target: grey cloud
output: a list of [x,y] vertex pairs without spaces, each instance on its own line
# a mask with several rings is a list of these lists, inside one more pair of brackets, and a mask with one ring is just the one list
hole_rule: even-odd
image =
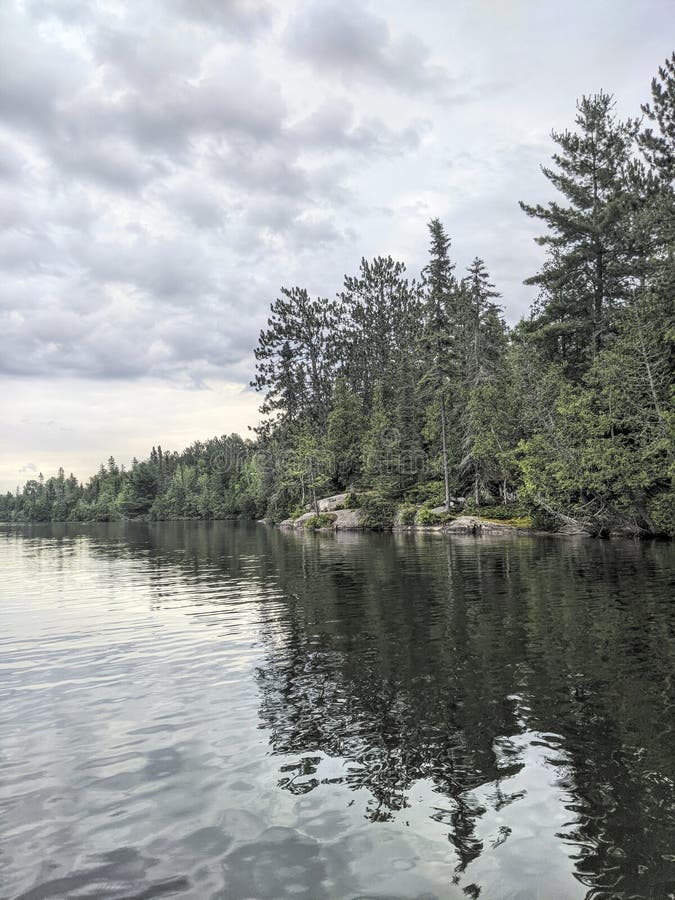
[[195,298],[215,288],[212,262],[207,251],[199,242],[178,238],[161,240],[142,233],[129,240],[76,242],[70,247],[71,256],[82,264],[91,280],[108,284],[129,285],[149,294],[151,298],[172,302],[195,302]]
[[424,132],[428,129],[430,123],[420,120],[411,123],[399,132],[389,128],[383,120],[377,117],[366,117],[356,123],[353,104],[343,97],[333,97],[327,99],[307,116],[294,124],[290,130],[293,139],[301,146],[319,147],[328,151],[353,151],[369,155],[381,154],[386,155],[395,155],[417,147]]
[[99,140],[72,141],[67,139],[53,141],[52,146],[52,161],[58,165],[62,174],[71,174],[79,178],[89,180],[111,189],[126,191],[138,190],[151,181],[167,174],[169,170],[166,162],[159,158],[142,154],[128,140],[103,134]]
[[274,17],[274,7],[266,0],[197,0],[169,0],[171,7],[186,18],[213,26],[218,26],[235,35],[249,37],[269,27]]
[[9,141],[0,137],[0,180],[13,181],[22,174],[25,163],[23,156],[15,145]]
[[292,54],[311,63],[317,72],[336,71],[347,81],[366,80],[408,92],[440,94],[449,86],[447,71],[431,62],[429,49],[415,36],[408,34],[398,37],[392,34],[386,20],[375,15],[354,0],[343,2],[326,2],[313,0],[301,8],[291,20],[285,38],[288,49]]
[[166,204],[169,209],[177,211],[196,227],[200,229],[211,229],[221,227],[227,219],[229,210],[223,199],[218,196],[214,185],[206,180],[197,179],[189,176],[181,177],[177,182],[163,185],[158,194],[161,200]]
[[55,18],[69,25],[80,25],[92,19],[97,14],[96,4],[90,0],[28,0],[26,7],[30,14],[37,19],[44,19]]
[[[0,141],[0,287],[0,371],[48,376],[69,373],[85,378],[191,377],[198,381],[213,373],[249,380],[255,339],[281,283],[304,283],[312,292],[330,296],[363,255],[389,251],[420,265],[426,252],[425,220],[439,214],[456,240],[460,263],[484,254],[510,308],[524,309],[525,294],[520,285],[537,250],[515,204],[519,198],[541,200],[543,185],[534,183],[545,154],[535,140],[530,148],[517,133],[532,126],[523,100],[518,108],[524,123],[513,127],[507,114],[487,121],[483,108],[454,104],[446,122],[431,101],[455,89],[421,41],[406,35],[358,3],[294,3],[281,46],[269,4],[143,0],[133,3],[10,0],[2,7],[3,43],[12,42],[10,76],[0,84],[5,120]],[[390,88],[382,106],[373,92],[359,90],[364,83]],[[38,25],[22,13],[29,6],[35,16],[52,17]]]
[[2,77],[0,81],[0,118],[7,123],[11,122],[31,130],[40,130],[53,122],[59,100],[63,97],[76,91],[84,76],[84,66],[82,61],[53,41],[37,40],[26,22],[11,14],[11,8],[7,7],[0,11],[0,57],[2,61]]
[[168,78],[153,91],[124,89],[118,97],[114,91],[102,98],[93,94],[81,100],[75,97],[68,109],[68,117],[61,125],[61,133],[71,141],[89,143],[115,136],[122,140],[133,140],[139,147],[170,156],[192,151],[191,143],[199,136],[213,134],[264,141],[272,140],[279,133],[286,110],[280,92],[276,86],[262,79],[238,74],[229,66],[224,66],[193,83],[183,80],[177,85]]
[[[181,19],[210,27],[216,27],[239,38],[251,37],[270,26],[274,17],[274,7],[266,0],[154,0],[145,4],[142,13],[154,22],[167,12]],[[56,19],[69,26],[81,26],[90,24],[101,18],[104,11],[96,0],[26,0],[26,9],[36,20]],[[128,15],[134,6],[130,6],[123,11]]]
[[281,148],[270,145],[263,147],[253,147],[247,144],[236,147],[225,147],[212,158],[213,171],[219,176],[232,181],[242,188],[260,193],[292,198],[306,195],[309,185],[307,173],[300,165]]

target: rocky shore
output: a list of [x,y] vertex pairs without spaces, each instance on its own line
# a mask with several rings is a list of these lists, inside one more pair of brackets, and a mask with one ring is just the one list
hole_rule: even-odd
[[[345,508],[346,493],[326,498],[317,501],[318,512],[310,510],[295,518],[282,521],[278,526],[284,529],[332,531],[349,531],[370,530],[364,525],[362,511],[357,508]],[[391,527],[394,532],[440,532],[454,534],[488,535],[497,534],[514,534],[532,531],[529,527],[491,520],[472,515],[459,514],[453,518],[436,524],[403,523],[398,516]],[[428,511],[440,517],[448,514],[443,506]]]

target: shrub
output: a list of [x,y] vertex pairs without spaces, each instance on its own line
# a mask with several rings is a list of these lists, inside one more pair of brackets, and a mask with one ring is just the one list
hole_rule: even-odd
[[344,505],[346,509],[357,509],[361,507],[361,500],[359,496],[356,492],[352,491],[347,495]]
[[533,527],[539,530],[546,531],[555,531],[559,528],[559,523],[554,516],[551,515],[539,506],[532,512],[532,519]]
[[362,524],[364,528],[375,530],[390,530],[394,522],[396,511],[395,505],[389,500],[377,494],[364,494],[361,496]]
[[445,496],[444,483],[440,480],[434,480],[426,482],[420,483],[410,490],[407,496],[410,502],[421,504],[430,508],[441,505],[444,501]]
[[418,525],[427,526],[442,525],[452,521],[454,517],[450,514],[446,512],[435,512],[431,509],[423,508],[418,511],[416,520]]
[[407,505],[399,508],[398,515],[398,522],[402,525],[411,525],[415,524],[417,509],[411,505]]
[[312,516],[305,522],[304,527],[310,530],[315,530],[332,527],[337,518],[336,514],[330,513],[320,513]]
[[648,501],[648,512],[654,524],[657,533],[670,536],[675,536],[675,500],[672,489],[668,492],[660,495]]

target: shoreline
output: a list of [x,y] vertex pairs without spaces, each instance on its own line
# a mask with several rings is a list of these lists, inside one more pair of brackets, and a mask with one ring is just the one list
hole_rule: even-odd
[[[306,526],[306,519],[314,516],[306,514],[297,519],[274,522],[266,519],[238,518],[209,519],[186,517],[167,519],[149,519],[145,518],[105,520],[42,520],[0,521],[0,527],[15,527],[57,525],[75,526],[141,524],[158,525],[182,522],[211,524],[220,522],[259,524],[285,531],[294,531],[306,534],[327,533],[368,533],[456,535],[480,537],[506,536],[575,537],[603,540],[628,539],[634,541],[655,541],[672,543],[673,539],[669,535],[649,534],[616,530],[601,534],[581,529],[564,528],[556,530],[548,530],[527,526],[517,526],[475,516],[458,516],[453,522],[432,525],[396,523],[389,527],[372,527],[361,524],[332,523],[318,527]],[[471,525],[460,520],[472,519]]]

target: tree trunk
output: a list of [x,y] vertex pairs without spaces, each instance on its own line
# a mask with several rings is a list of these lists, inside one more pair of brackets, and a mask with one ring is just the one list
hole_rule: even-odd
[[448,460],[446,436],[446,426],[445,403],[443,394],[441,392],[441,422],[442,444],[442,452],[445,490],[445,505],[446,511],[450,512],[450,494],[449,477]]

